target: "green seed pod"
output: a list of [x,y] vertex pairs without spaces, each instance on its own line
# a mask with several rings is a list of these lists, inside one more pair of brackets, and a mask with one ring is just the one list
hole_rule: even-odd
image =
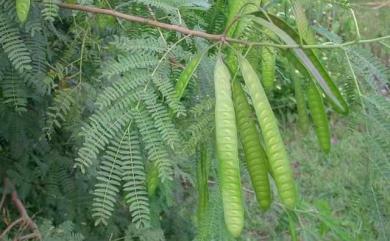
[[276,59],[275,50],[272,48],[267,47],[263,47],[261,50],[262,70],[262,82],[265,90],[268,94],[274,87],[275,77],[275,73]]
[[247,168],[250,175],[257,199],[262,210],[268,209],[271,203],[271,195],[268,174],[267,162],[268,162],[266,154],[260,142],[260,138],[256,126],[254,119],[252,117],[252,111],[244,92],[239,82],[234,80],[233,87],[233,97],[235,109],[237,126],[241,142],[243,146],[247,164]]
[[303,133],[307,133],[309,125],[308,113],[307,112],[306,107],[306,103],[304,93],[302,80],[300,76],[297,76],[297,72],[296,74],[294,68],[289,68],[291,77],[294,83],[294,87],[296,103],[297,107],[298,117],[299,126]]
[[274,178],[282,202],[287,208],[292,208],[296,205],[297,197],[293,173],[288,160],[287,155],[283,141],[279,132],[278,124],[263,88],[257,75],[248,61],[244,57],[240,56],[238,58],[241,72],[249,91],[250,96],[252,100],[256,114],[264,139],[267,154],[269,161],[270,169]]
[[229,231],[234,237],[238,237],[243,229],[244,219],[244,211],[242,198],[238,152],[238,147],[237,132],[235,114],[231,93],[230,81],[231,79],[230,73],[220,56],[218,58],[215,67],[214,73],[215,95],[216,100],[215,109],[216,137],[217,157],[219,170],[218,170],[221,193],[222,195],[225,223]]
[[176,97],[179,99],[181,99],[187,87],[189,82],[195,71],[199,65],[201,61],[203,54],[204,53],[198,53],[187,65],[181,74],[178,81],[176,85]]
[[308,104],[311,114],[312,119],[314,124],[317,137],[322,150],[326,153],[329,153],[330,149],[330,133],[329,124],[324,105],[321,95],[314,83],[311,82],[307,89]]

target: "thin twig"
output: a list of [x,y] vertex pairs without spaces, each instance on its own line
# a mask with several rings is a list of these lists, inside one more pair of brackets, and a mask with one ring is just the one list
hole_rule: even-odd
[[[252,190],[248,189],[244,187],[242,189],[246,192],[251,194],[255,194],[256,193]],[[214,181],[208,180],[209,185],[210,184],[214,184],[212,185],[218,184]]]
[[191,30],[185,27],[179,26],[180,25],[169,24],[150,19],[145,18],[139,16],[129,15],[116,11],[108,9],[99,8],[74,4],[58,3],[59,6],[63,8],[76,10],[93,13],[104,14],[109,15],[123,19],[131,22],[135,22],[152,26],[172,31],[180,32],[186,35],[191,35],[200,37],[205,38],[211,40],[218,41],[221,39],[222,35],[209,34],[201,31]]
[[377,10],[381,8],[388,7],[390,7],[390,1],[381,2],[377,1],[379,2],[375,2],[359,3],[352,4],[350,5],[357,6],[366,6],[370,7],[375,10]]
[[188,35],[186,36],[185,36],[180,39],[167,49],[167,50],[164,54],[160,59],[157,65],[153,71],[151,75],[152,76],[154,76],[156,72],[162,63],[163,61],[172,50],[181,42],[189,37]]
[[361,91],[360,88],[359,81],[358,81],[354,70],[352,64],[350,60],[350,58],[346,49],[344,49],[344,53],[346,57],[349,68],[352,75],[353,80],[358,92],[359,97],[360,101],[361,104],[364,109],[364,103],[362,97],[363,96]]
[[390,49],[390,45],[382,41],[379,41],[379,45],[380,44],[389,49]]
[[[153,10],[149,5],[148,8],[149,12],[153,19],[153,20],[157,21],[157,19]],[[164,36],[160,28],[158,28],[158,33],[159,31],[160,36],[166,45],[168,45],[168,44],[165,38],[164,37]]]
[[6,196],[6,192],[3,192],[2,197],[0,203],[0,210],[1,210],[3,205],[5,201]]
[[20,241],[34,239],[36,238],[41,239],[40,236],[40,234],[35,232],[33,232],[33,233],[22,236],[17,238],[16,241]]
[[82,42],[80,54],[79,71],[79,81],[77,85],[77,86],[81,86],[82,81],[83,69],[82,70],[83,66],[84,53],[86,38],[89,31],[89,29],[86,29],[88,30],[84,32],[84,34]]
[[18,240],[24,240],[34,238],[41,240],[41,235],[39,231],[38,227],[28,214],[23,204],[19,198],[15,189],[13,185],[9,180],[10,179],[6,178],[4,180],[4,190],[8,190],[8,189],[12,190],[11,194],[11,198],[12,202],[19,213],[19,218],[13,222],[1,233],[0,238],[1,239],[3,239],[6,234],[17,224],[21,223],[31,230],[32,233],[28,235],[15,239]]
[[361,38],[360,31],[356,16],[354,11],[352,8],[350,9],[354,24],[355,27],[357,40],[360,40]]
[[9,225],[7,227],[0,235],[0,240],[4,239],[6,234],[11,230],[14,226],[23,221],[23,218],[20,217],[14,221]]
[[236,43],[241,45],[252,46],[265,46],[281,48],[287,49],[288,48],[338,48],[358,44],[376,42],[381,41],[386,39],[390,39],[390,35],[385,36],[377,38],[369,39],[360,39],[339,44],[331,42],[321,44],[317,45],[298,45],[300,44],[288,45],[278,44],[266,42],[256,42],[248,41],[240,39],[232,38],[228,37],[223,34],[211,34],[201,31],[192,30],[182,26],[178,25],[165,23],[143,17],[125,14],[117,11],[112,10],[74,4],[58,3],[61,8],[76,10],[98,14],[102,14],[109,15],[123,19],[127,21],[134,22],[147,25],[152,26],[171,31],[179,32],[189,36],[195,36],[210,40],[210,41],[225,42]]
[[6,177],[4,180],[4,185],[2,197],[0,203],[0,209],[1,211],[2,207],[4,204],[8,189],[8,180]]
[[12,197],[12,201],[14,204],[24,222],[27,224],[30,229],[34,231],[39,229],[38,228],[37,225],[32,220],[28,214],[23,204],[20,199],[19,199],[17,194],[16,191],[13,191],[11,195]]

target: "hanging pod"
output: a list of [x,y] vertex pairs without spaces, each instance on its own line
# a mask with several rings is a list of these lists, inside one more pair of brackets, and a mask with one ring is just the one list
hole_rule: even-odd
[[244,151],[248,170],[254,190],[255,190],[256,197],[261,209],[264,210],[268,209],[271,203],[271,194],[268,176],[268,167],[267,162],[268,162],[266,154],[260,142],[260,137],[256,127],[255,121],[252,117],[252,111],[245,94],[239,82],[236,79],[233,83],[233,97],[235,109],[237,126],[240,138]]
[[279,194],[281,201],[286,207],[291,208],[295,206],[297,199],[296,189],[292,169],[290,166],[284,144],[280,134],[276,118],[269,103],[265,92],[256,73],[255,72],[252,67],[246,59],[240,55],[238,58],[242,75],[248,88],[249,92],[256,114],[263,135],[271,172],[274,178]]
[[[344,114],[348,114],[348,105],[344,99],[336,85],[329,74],[321,63],[312,49],[306,48],[291,48],[292,56],[296,61],[301,63],[313,77],[321,88],[336,111]],[[259,18],[254,18],[254,21],[261,26],[266,28],[273,32],[288,45],[298,45],[301,40],[298,33],[284,21],[275,15],[269,14],[265,15],[263,12],[259,11],[252,14]],[[302,40],[303,44],[306,44],[306,41]],[[272,23],[268,20],[272,20]]]
[[244,212],[241,188],[239,163],[238,156],[238,146],[236,122],[235,114],[231,91],[231,77],[228,69],[224,63],[221,57],[218,57],[215,66],[214,74],[215,94],[216,103],[215,108],[216,141],[218,165],[218,173],[220,188],[222,196],[224,215],[226,227],[234,237],[238,237],[242,230],[244,222]]
[[315,127],[315,131],[321,148],[325,153],[329,153],[331,144],[330,137],[330,133],[329,122],[326,114],[325,107],[323,102],[322,97],[315,84],[311,82],[308,87],[306,92],[308,100],[308,104],[313,122]]
[[182,98],[191,78],[198,67],[205,52],[201,52],[196,55],[187,65],[181,74],[176,85],[176,96],[179,100]]
[[294,82],[294,88],[296,104],[297,107],[298,119],[299,126],[301,130],[304,134],[306,134],[308,130],[309,124],[308,114],[306,108],[305,93],[304,86],[304,82],[301,78],[301,76],[297,76],[297,72],[296,74],[294,68],[289,68],[292,81]]
[[262,63],[261,67],[262,71],[262,81],[264,88],[267,93],[271,92],[274,87],[275,77],[275,61],[276,63],[275,51],[273,48],[267,47],[263,47],[261,50],[261,59]]
[[198,197],[198,201],[197,218],[198,228],[201,224],[201,222],[203,222],[208,210],[209,195],[208,184],[208,180],[210,164],[207,148],[206,144],[201,143],[200,148],[200,159],[197,164],[196,175],[197,173],[197,181]]

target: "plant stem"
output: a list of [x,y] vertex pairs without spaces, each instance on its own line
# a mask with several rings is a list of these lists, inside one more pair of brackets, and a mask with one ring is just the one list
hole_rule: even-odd
[[223,42],[236,43],[241,45],[252,46],[265,46],[288,49],[289,48],[338,48],[358,44],[376,42],[381,41],[386,39],[390,39],[390,34],[382,37],[370,39],[359,39],[352,41],[341,43],[339,44],[331,42],[315,45],[288,45],[278,44],[266,42],[257,42],[249,41],[228,37],[224,34],[211,34],[201,31],[192,30],[182,26],[160,22],[155,20],[149,19],[143,17],[125,14],[114,10],[93,7],[74,4],[58,3],[61,8],[76,10],[98,14],[102,14],[109,15],[119,18],[123,19],[130,22],[134,22],[159,28],[171,31],[179,32],[185,35],[194,36],[200,37],[212,41]]
[[350,9],[353,20],[355,27],[357,40],[360,40],[361,38],[359,27],[355,13],[353,9],[352,8]]

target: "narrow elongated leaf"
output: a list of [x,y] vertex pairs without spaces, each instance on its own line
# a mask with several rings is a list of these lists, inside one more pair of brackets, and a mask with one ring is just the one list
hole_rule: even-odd
[[296,23],[300,37],[310,44],[315,44],[315,37],[314,33],[310,29],[308,21],[306,17],[305,11],[299,0],[295,0],[297,1],[292,1],[293,9]]
[[304,93],[305,93],[304,88],[304,80],[301,79],[301,76],[297,76],[297,73],[295,73],[295,69],[290,67],[289,70],[291,77],[294,82],[294,90],[295,96],[298,115],[298,119],[299,125],[303,133],[306,134],[308,130],[309,124],[308,114],[306,108],[306,103]]
[[204,52],[200,52],[202,53],[199,53],[190,61],[181,74],[178,81],[176,85],[176,97],[179,99],[181,99],[187,87],[189,82],[195,71],[199,65],[202,58],[204,54]]
[[[337,87],[326,70],[320,62],[314,53],[312,49],[292,48],[294,49],[289,50],[294,53],[294,55],[298,61],[302,63],[308,71],[317,81],[319,85],[324,92],[336,111],[343,113],[348,113],[348,106]],[[266,17],[263,12],[256,12],[252,14],[258,18],[254,18],[254,22],[271,30],[282,40],[288,45],[297,45],[300,41],[299,34],[285,22],[279,18],[271,14]],[[267,20],[268,16],[272,21],[272,23]],[[302,42],[306,45],[305,41]]]

